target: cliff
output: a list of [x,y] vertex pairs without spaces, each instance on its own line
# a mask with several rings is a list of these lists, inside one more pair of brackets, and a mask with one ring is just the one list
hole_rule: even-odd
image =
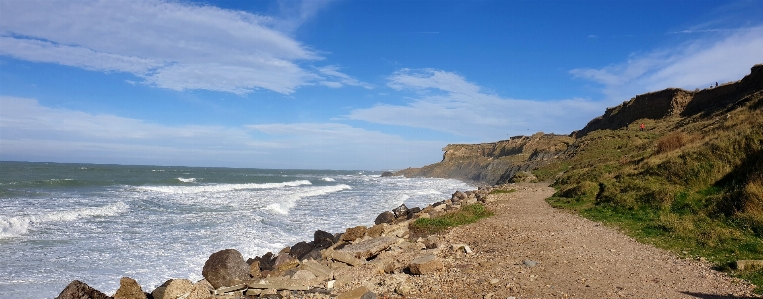
[[444,147],[443,161],[419,168],[410,168],[399,171],[395,175],[453,178],[471,182],[487,184],[498,184],[508,182],[519,172],[528,172],[551,163],[573,158],[586,143],[579,140],[594,131],[605,130],[637,129],[636,122],[645,120],[688,119],[692,117],[707,117],[719,111],[734,109],[745,103],[763,90],[763,65],[752,66],[750,75],[745,76],[742,80],[723,84],[713,88],[691,91],[674,88],[639,95],[615,107],[607,108],[603,115],[593,119],[581,130],[573,132],[568,136],[539,133],[529,136],[517,136],[509,139],[491,143],[473,144],[450,144]]

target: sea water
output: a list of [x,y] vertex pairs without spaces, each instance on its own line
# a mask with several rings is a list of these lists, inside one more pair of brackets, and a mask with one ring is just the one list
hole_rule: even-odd
[[241,252],[245,259],[280,250],[300,241],[310,241],[316,229],[334,233],[358,225],[370,226],[377,215],[405,203],[407,207],[423,206],[448,198],[455,190],[469,190],[475,187],[456,180],[425,178],[380,177],[380,172],[317,170],[283,170],[113,165],[0,162],[0,298],[54,298],[72,280],[77,279],[112,296],[119,286],[119,279],[126,276],[136,279],[146,292],[173,278],[202,279],[201,271],[208,256],[222,249],[233,248]]

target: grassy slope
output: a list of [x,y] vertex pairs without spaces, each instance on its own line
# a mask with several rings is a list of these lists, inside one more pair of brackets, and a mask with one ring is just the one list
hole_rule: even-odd
[[[538,169],[533,173],[541,180],[556,178],[555,188],[559,191],[549,201],[553,206],[573,210],[588,218],[616,226],[636,239],[673,251],[682,256],[706,258],[720,269],[747,279],[759,286],[763,286],[763,270],[742,272],[734,270],[733,262],[742,259],[763,259],[763,96],[759,93],[743,107],[706,116],[680,117],[658,120],[639,120],[630,125],[630,130],[603,130],[595,131],[577,140],[573,145],[576,149],[570,158]],[[642,132],[637,129],[637,123],[645,123],[648,129]]]

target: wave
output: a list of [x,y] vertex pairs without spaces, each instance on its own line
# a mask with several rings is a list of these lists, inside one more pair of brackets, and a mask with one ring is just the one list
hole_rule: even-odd
[[197,179],[195,178],[186,178],[178,177],[177,180],[181,182],[188,183],[192,183],[197,182]]
[[332,182],[336,181],[332,178],[326,177],[322,178],[320,180],[328,182]]
[[0,239],[5,238],[16,237],[27,233],[32,226],[39,223],[54,222],[69,222],[88,217],[109,216],[115,216],[123,213],[128,210],[128,206],[122,202],[119,202],[101,207],[84,208],[66,211],[60,211],[36,215],[10,217],[4,216],[0,216]]
[[141,190],[165,193],[182,194],[204,193],[211,192],[221,192],[241,190],[252,189],[272,189],[288,187],[293,187],[312,184],[307,180],[297,180],[299,181],[294,181],[278,183],[257,183],[235,184],[221,184],[197,186],[147,186],[135,187],[140,190]]
[[337,192],[344,190],[353,189],[349,185],[343,184],[338,184],[340,185],[317,187],[314,187],[307,190],[301,191],[297,194],[290,194],[282,198],[280,198],[280,202],[271,204],[265,208],[279,214],[286,215],[295,206],[297,201],[302,198],[314,196],[319,196]]

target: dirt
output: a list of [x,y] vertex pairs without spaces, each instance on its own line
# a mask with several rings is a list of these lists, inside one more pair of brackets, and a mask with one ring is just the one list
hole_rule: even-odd
[[[752,294],[753,285],[713,270],[710,264],[701,260],[680,258],[670,252],[640,243],[616,230],[567,212],[552,208],[545,200],[555,192],[552,188],[539,184],[516,185],[519,192],[489,195],[498,201],[487,204],[496,214],[473,224],[458,227],[436,238],[440,244],[439,249],[421,251],[434,254],[443,260],[444,270],[429,275],[381,274],[374,272],[372,264],[340,271],[344,275],[351,274],[354,279],[345,285],[344,290],[363,284],[383,298],[631,298],[740,298],[757,297]],[[411,258],[405,250],[385,258],[403,262]],[[450,249],[450,244],[467,244],[474,252]]]

